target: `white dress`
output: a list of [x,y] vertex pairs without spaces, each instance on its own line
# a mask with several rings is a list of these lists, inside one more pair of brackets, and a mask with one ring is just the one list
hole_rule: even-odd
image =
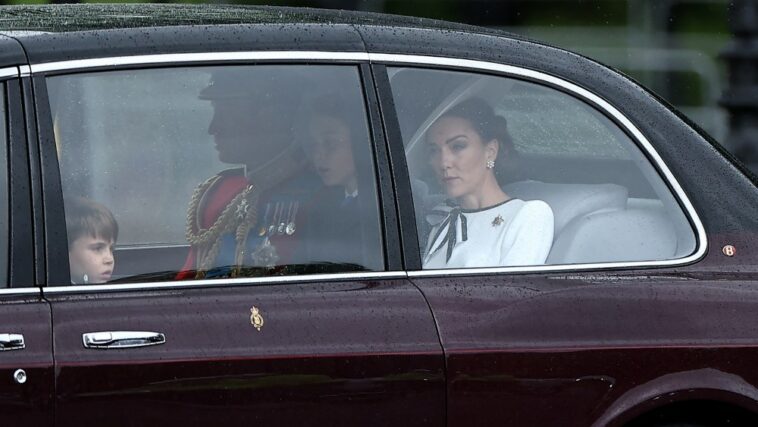
[[[554,228],[554,215],[548,204],[540,200],[526,201],[518,199],[511,199],[500,204],[480,210],[467,210],[448,204],[438,205],[427,218],[433,226],[426,248],[423,264],[423,269],[478,267],[522,266],[544,264],[552,244]],[[455,227],[453,233],[450,229],[451,224]]]

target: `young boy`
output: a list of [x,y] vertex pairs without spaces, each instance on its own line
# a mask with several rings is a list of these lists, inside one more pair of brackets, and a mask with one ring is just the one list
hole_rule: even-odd
[[72,284],[93,284],[107,282],[111,277],[115,264],[113,254],[113,249],[118,236],[118,225],[112,213],[105,206],[83,198],[74,198],[65,202],[66,220],[68,240],[70,272]]

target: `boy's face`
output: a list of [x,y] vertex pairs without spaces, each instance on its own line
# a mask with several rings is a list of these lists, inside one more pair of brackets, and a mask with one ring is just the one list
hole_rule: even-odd
[[76,283],[82,283],[84,275],[87,274],[87,283],[103,283],[110,280],[114,266],[113,248],[115,242],[111,239],[107,240],[103,238],[86,235],[80,237],[75,240],[69,249],[69,257],[72,280]]

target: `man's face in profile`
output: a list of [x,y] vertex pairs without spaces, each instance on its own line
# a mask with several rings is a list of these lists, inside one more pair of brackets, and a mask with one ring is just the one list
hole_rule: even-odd
[[260,105],[253,99],[239,97],[212,100],[214,112],[213,118],[207,131],[212,137],[221,162],[233,164],[242,164],[252,167],[262,164],[280,152],[286,145],[287,126],[280,114],[270,105],[264,104]]

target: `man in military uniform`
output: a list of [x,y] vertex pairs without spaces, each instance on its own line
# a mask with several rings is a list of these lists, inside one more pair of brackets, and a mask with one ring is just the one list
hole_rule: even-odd
[[224,163],[240,165],[244,167],[224,170],[197,186],[189,205],[186,234],[191,248],[178,279],[232,277],[249,274],[248,270],[263,271],[288,262],[300,233],[297,222],[298,211],[312,190],[302,172],[306,169],[305,161],[294,141],[293,130],[301,95],[305,89],[302,76],[278,66],[259,66],[255,67],[236,67],[214,72],[209,86],[200,92],[200,99],[212,101],[214,113],[208,131],[213,138],[219,158]]

